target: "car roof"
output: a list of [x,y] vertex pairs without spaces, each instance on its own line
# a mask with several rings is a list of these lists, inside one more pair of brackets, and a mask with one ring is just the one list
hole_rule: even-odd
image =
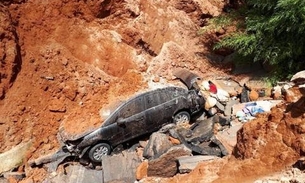
[[173,86],[169,86],[169,87],[160,88],[153,90],[148,91],[137,95],[129,99],[125,102],[123,103],[115,110],[108,116],[102,125],[102,126],[106,126],[112,123],[111,119],[115,113],[116,113],[121,110],[127,105],[131,102],[138,99],[138,98],[147,96],[152,94],[159,93],[175,92],[179,95],[186,94],[188,93],[188,90],[184,88],[180,87]]

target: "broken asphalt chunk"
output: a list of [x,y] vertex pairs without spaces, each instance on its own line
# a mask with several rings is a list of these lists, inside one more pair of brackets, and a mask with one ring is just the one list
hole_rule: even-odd
[[46,164],[47,168],[48,168],[48,172],[51,172],[49,173],[56,171],[59,164],[64,161],[67,157],[71,156],[71,153],[69,152],[64,152],[61,148],[60,150],[54,153],[51,153],[47,155],[37,158],[38,159],[28,161],[29,165],[33,167],[36,166],[43,165],[41,164]]

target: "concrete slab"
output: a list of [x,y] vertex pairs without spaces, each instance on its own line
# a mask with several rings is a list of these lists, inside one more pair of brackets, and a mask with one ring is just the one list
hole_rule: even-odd
[[198,164],[199,163],[205,161],[213,160],[218,158],[219,160],[219,157],[215,156],[207,156],[201,155],[197,155],[195,156],[185,156],[179,157],[177,158],[179,165],[179,172],[182,173],[188,173],[192,171]]
[[107,156],[103,157],[102,161],[102,165],[104,174],[104,181],[105,183],[112,182],[125,182],[127,183],[136,181],[136,170],[140,163],[140,159],[137,154],[138,153],[134,152],[123,151],[122,153],[111,156]]
[[60,183],[64,182],[67,183],[104,183],[103,178],[103,172],[104,171],[100,170],[89,169],[81,165],[77,164],[73,165],[71,165],[66,168],[66,172],[64,175],[64,173],[57,175],[53,178],[51,180],[47,179],[43,181],[45,182]]
[[237,132],[243,125],[243,123],[237,122],[236,121],[230,123],[234,125],[223,131],[218,132],[216,135],[217,139],[222,143],[230,155],[231,154],[232,154],[233,149],[237,142],[237,135],[236,137]]

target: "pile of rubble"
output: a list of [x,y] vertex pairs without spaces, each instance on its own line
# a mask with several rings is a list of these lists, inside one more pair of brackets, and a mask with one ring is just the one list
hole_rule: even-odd
[[[196,83],[206,100],[209,104],[204,106],[206,111],[195,118],[197,119],[189,124],[169,124],[149,136],[142,137],[131,142],[117,147],[110,156],[103,157],[101,166],[96,166],[89,169],[70,159],[64,163],[60,165],[56,172],[58,166],[46,161],[40,162],[46,166],[50,172],[49,177],[45,177],[45,181],[58,182],[94,182],[102,180],[105,182],[119,181],[124,182],[145,181],[145,177],[172,177],[178,174],[190,173],[200,162],[218,159],[231,154],[236,143],[236,133],[245,123],[255,118],[258,113],[270,112],[270,109],[280,103],[283,99],[292,98],[288,89],[291,85],[283,85],[279,91],[277,87],[271,89],[261,88],[257,90],[246,85],[242,85],[232,80],[220,80],[204,81],[197,78]],[[9,177],[22,178],[22,174],[17,174],[13,173],[6,173],[4,177]],[[214,85],[218,92],[214,92],[209,89]],[[210,87],[203,87],[207,82]],[[209,99],[212,95],[216,100]],[[119,161],[121,166],[116,166]],[[294,99],[298,98],[295,95]]]

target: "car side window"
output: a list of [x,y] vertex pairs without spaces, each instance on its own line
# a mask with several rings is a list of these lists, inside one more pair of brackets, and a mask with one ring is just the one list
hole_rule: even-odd
[[172,99],[173,97],[173,96],[172,92],[161,92],[159,96],[160,100],[161,102],[162,100],[162,103],[166,102]]
[[180,88],[171,88],[172,91],[167,93],[170,94],[169,97],[169,99],[173,99],[180,96],[185,93],[185,90]]
[[160,104],[160,93],[158,92],[154,92],[152,93],[151,93],[147,95],[144,96],[145,102],[145,109],[148,109],[156,106]]
[[119,117],[123,118],[127,118],[138,113],[142,112],[144,109],[144,105],[145,105],[143,101],[143,96],[139,96],[135,98],[124,105],[120,111]]

